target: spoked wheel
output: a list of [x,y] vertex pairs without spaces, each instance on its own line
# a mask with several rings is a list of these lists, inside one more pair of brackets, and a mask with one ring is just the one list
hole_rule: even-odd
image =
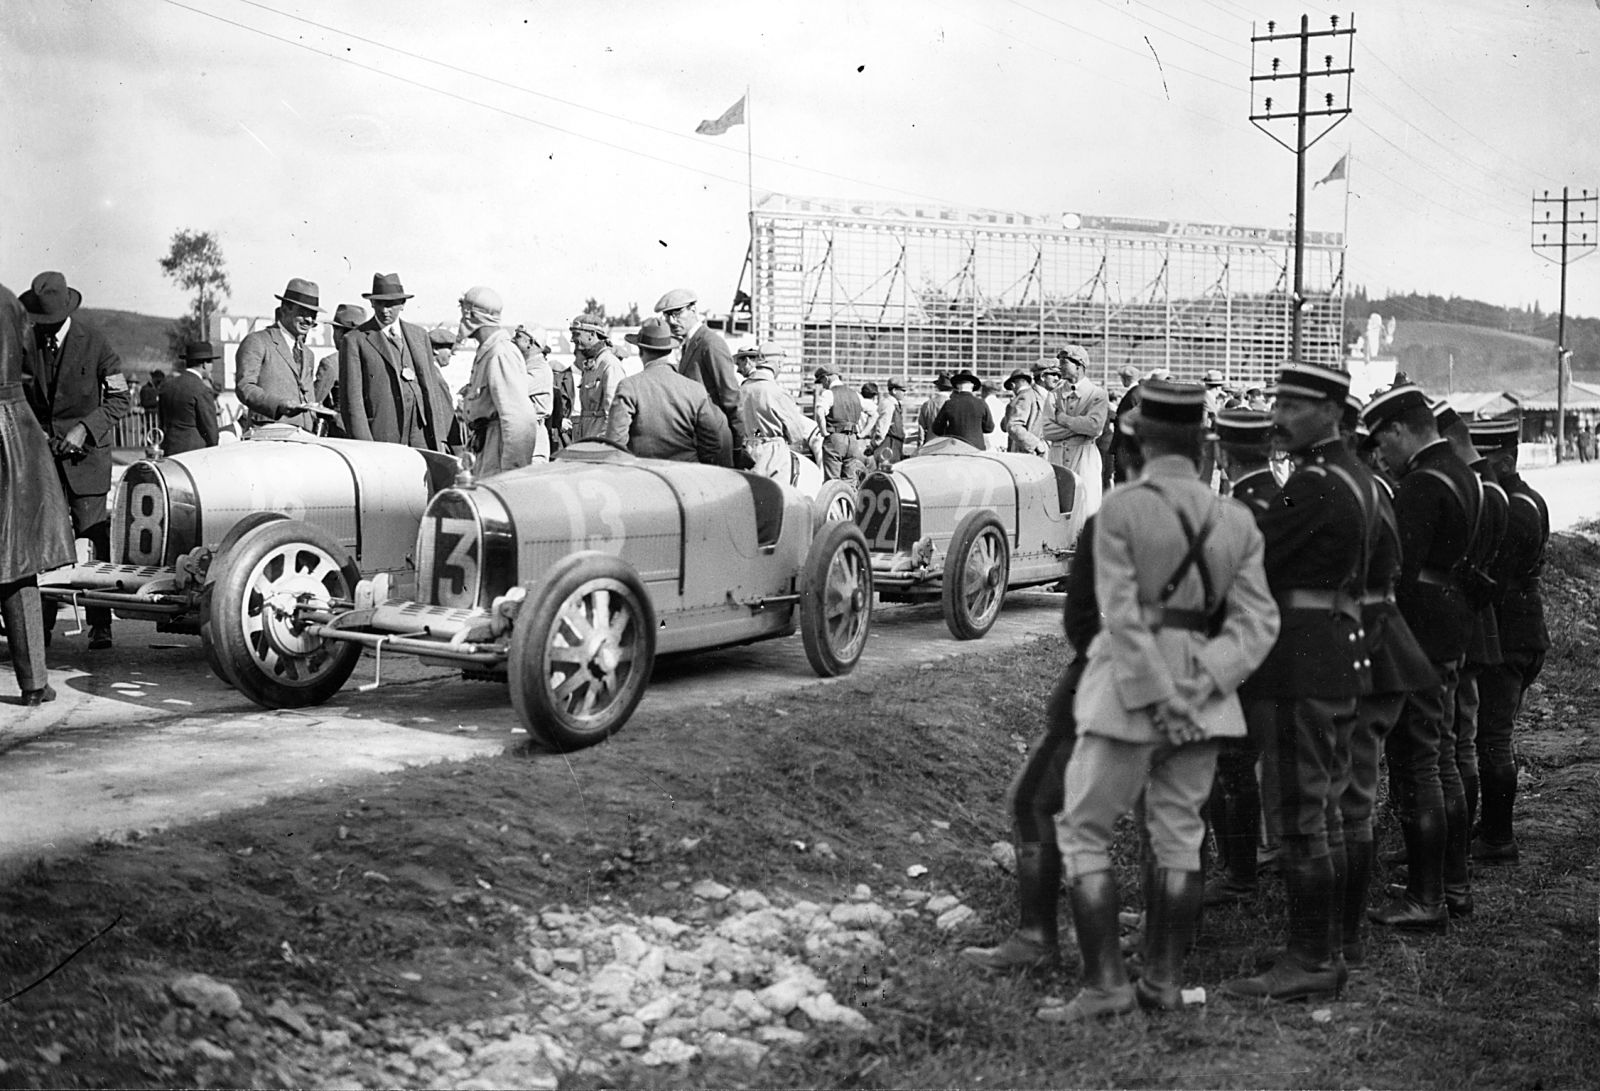
[[943,614],[948,628],[957,639],[970,640],[983,637],[994,624],[1000,611],[1009,576],[1009,542],[1000,521],[990,511],[973,511],[963,517],[957,527],[945,559],[942,587]]
[[351,600],[360,575],[344,549],[320,528],[288,520],[276,520],[244,534],[226,555],[218,556],[202,633],[226,673],[226,680],[252,701],[269,708],[305,707],[322,703],[342,688],[362,654],[359,644],[321,639],[296,618],[296,607],[311,606],[325,610]]
[[655,650],[655,618],[652,603],[640,579],[630,566],[611,555],[586,552],[570,555],[553,566],[540,584],[532,587],[517,617],[510,647],[509,678],[514,707],[529,732],[561,751],[592,746],[618,731],[632,715],[650,678]]
[[856,504],[855,489],[845,481],[834,479],[823,482],[813,502],[815,515],[814,529],[819,536],[823,527],[832,522],[854,522],[856,514]]
[[813,541],[801,574],[800,620],[804,647],[809,662],[819,676],[831,677],[851,672],[862,654],[869,636],[873,593],[871,561],[864,536],[854,522],[829,522]]

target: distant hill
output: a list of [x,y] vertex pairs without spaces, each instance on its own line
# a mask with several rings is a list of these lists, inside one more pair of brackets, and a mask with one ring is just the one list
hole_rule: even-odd
[[1555,349],[1553,341],[1533,336],[1459,323],[1398,319],[1394,339],[1389,351],[1398,357],[1400,370],[1431,392],[1506,391],[1531,396],[1552,389],[1555,384]]
[[168,333],[177,318],[154,317],[126,311],[83,307],[79,312],[105,336],[122,360],[125,373],[142,381],[152,368],[170,371],[174,354],[169,346]]

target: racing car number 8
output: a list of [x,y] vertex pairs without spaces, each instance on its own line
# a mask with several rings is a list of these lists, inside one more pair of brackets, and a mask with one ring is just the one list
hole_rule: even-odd
[[161,564],[163,558],[165,531],[165,500],[161,486],[147,481],[134,486],[129,497],[124,557],[127,563],[143,565]]

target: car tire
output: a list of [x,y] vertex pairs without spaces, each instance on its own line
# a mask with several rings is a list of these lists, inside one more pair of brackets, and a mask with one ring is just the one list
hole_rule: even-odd
[[971,511],[961,519],[951,540],[945,560],[942,584],[942,601],[944,618],[951,633],[959,640],[982,639],[997,620],[1009,578],[1009,541],[999,520],[990,510]]
[[211,614],[215,571],[221,559],[227,555],[244,535],[260,526],[288,518],[284,514],[277,512],[252,512],[244,517],[229,530],[212,552],[199,602],[199,615],[202,649],[208,665],[216,677],[230,687],[237,688],[230,675],[226,661],[218,650],[215,642],[209,637],[206,620]]
[[[518,612],[509,649],[508,674],[514,708],[531,735],[557,750],[568,751],[595,745],[618,731],[630,718],[647,687],[654,660],[656,622],[652,601],[636,572],[618,557],[596,552],[581,552],[565,557],[550,568],[543,579],[528,586],[528,594]],[[609,635],[590,647],[595,614],[605,610]]]
[[230,684],[247,698],[266,708],[294,708],[321,704],[340,690],[353,671],[363,651],[357,643],[323,640],[300,631],[266,605],[268,595],[307,596],[350,602],[360,573],[344,549],[323,529],[290,520],[273,520],[248,532],[212,564],[208,607],[202,621],[202,639],[213,648]]
[[873,590],[871,559],[863,533],[853,522],[827,522],[812,543],[801,572],[799,612],[803,645],[808,661],[819,677],[832,677],[852,672],[864,650],[870,631]]
[[826,525],[836,522],[854,522],[856,517],[856,489],[846,482],[838,479],[831,479],[823,482],[814,501],[814,532],[819,536]]

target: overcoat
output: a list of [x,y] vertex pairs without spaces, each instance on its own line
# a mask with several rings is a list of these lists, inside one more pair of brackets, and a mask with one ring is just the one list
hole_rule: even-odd
[[215,395],[208,381],[192,370],[184,369],[167,378],[159,393],[158,406],[163,434],[162,453],[168,456],[217,445],[219,433]]
[[27,395],[39,420],[51,438],[61,439],[80,421],[87,428],[88,438],[81,455],[57,458],[67,489],[76,496],[104,495],[110,491],[113,442],[116,422],[126,416],[133,403],[120,359],[97,329],[73,314],[53,361],[46,350],[31,344],[31,330],[24,341],[32,357],[26,385]]
[[8,583],[71,563],[74,557],[73,537],[69,513],[44,432],[24,394],[24,381],[28,360],[24,307],[12,292],[0,285],[0,583]]
[[[406,441],[400,417],[403,378],[402,365],[397,349],[372,318],[348,335],[340,351],[338,376],[341,418],[349,438],[400,443]],[[453,414],[453,402],[446,383],[432,357],[432,350],[425,329],[401,320],[399,324],[418,383],[427,402],[426,417],[433,432],[430,445],[434,450],[445,450]]]

